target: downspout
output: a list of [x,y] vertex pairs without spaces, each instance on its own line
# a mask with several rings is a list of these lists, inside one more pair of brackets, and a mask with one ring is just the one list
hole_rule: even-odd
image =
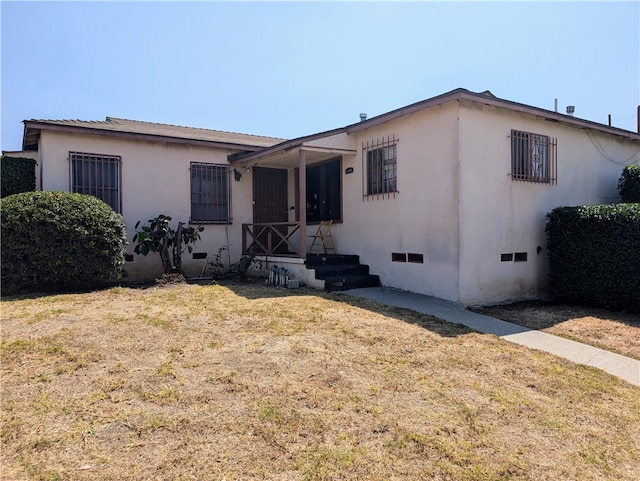
[[299,252],[298,254],[300,258],[305,259],[306,257],[306,153],[303,149],[299,149],[299,179],[298,177],[299,184],[299,219],[300,229]]
[[43,191],[43,166],[42,157],[43,159],[42,150],[43,149],[42,142],[42,136],[40,135],[38,142],[38,148],[37,163],[36,169],[39,171],[38,180],[36,190]]
[[457,250],[458,258],[456,286],[456,294],[455,298],[457,302],[462,302],[462,295],[461,297],[463,272],[462,273],[464,240],[463,237],[463,215],[464,201],[462,198],[463,188],[463,184],[461,162],[461,126],[462,106],[460,100],[457,101],[456,126],[455,153],[457,171],[456,173],[458,190],[456,194],[458,202],[458,215]]

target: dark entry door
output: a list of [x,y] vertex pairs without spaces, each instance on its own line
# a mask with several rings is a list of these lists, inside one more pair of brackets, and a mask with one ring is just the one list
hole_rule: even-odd
[[[254,224],[264,223],[287,222],[288,218],[287,191],[287,171],[283,169],[275,169],[260,167],[254,167],[253,172],[253,197],[254,201],[253,210],[253,220]],[[267,244],[267,232],[258,238],[266,246]],[[287,227],[277,228],[286,235]],[[287,251],[285,243],[279,251],[283,252]],[[273,242],[277,243],[279,240],[274,233]],[[260,229],[256,227],[256,232]]]

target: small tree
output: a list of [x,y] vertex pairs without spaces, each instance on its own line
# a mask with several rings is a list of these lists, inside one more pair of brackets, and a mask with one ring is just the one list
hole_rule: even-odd
[[631,165],[624,168],[621,176],[618,182],[618,190],[623,203],[640,203],[640,165]]
[[[160,256],[165,273],[182,273],[182,267],[181,256],[185,248],[191,253],[193,249],[192,244],[195,244],[200,238],[200,234],[205,228],[201,226],[196,227],[190,226],[185,227],[183,222],[179,222],[177,229],[174,230],[170,225],[171,217],[163,214],[154,218],[147,221],[149,225],[143,225],[140,230],[136,232],[132,241],[136,244],[133,251],[137,254],[146,256],[150,252],[158,252]],[[139,220],[135,226],[135,230],[141,225]]]

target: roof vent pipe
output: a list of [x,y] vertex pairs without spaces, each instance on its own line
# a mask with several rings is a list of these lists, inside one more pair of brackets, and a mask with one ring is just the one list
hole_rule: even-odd
[[558,111],[558,100],[559,99],[555,98],[554,103],[554,107],[556,114]]
[[637,108],[637,129],[639,135],[640,133],[640,104]]
[[570,105],[566,107],[566,111],[567,115],[572,116],[574,115],[575,110],[575,106]]
[[367,118],[367,114],[365,113],[360,113],[359,116],[360,116],[360,120],[361,122],[366,120]]

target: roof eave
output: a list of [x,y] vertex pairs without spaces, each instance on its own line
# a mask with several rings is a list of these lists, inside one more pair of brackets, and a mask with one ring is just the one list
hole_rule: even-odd
[[259,145],[188,138],[168,136],[163,135],[107,130],[82,126],[73,126],[52,124],[47,122],[24,120],[25,127],[23,141],[23,150],[37,150],[37,144],[35,149],[31,148],[28,140],[29,134],[29,130],[37,130],[38,134],[32,134],[35,136],[39,136],[39,131],[44,130],[72,133],[77,133],[110,137],[133,139],[137,140],[187,145],[192,145],[221,148],[231,150],[255,152],[266,147]]
[[257,151],[248,153],[237,153],[229,155],[228,159],[231,163],[246,162],[269,156],[282,151],[289,151],[303,146],[307,142],[335,135],[346,132],[346,127],[343,127],[298,138],[285,141],[270,147],[265,147]]
[[460,93],[460,98],[474,102],[496,107],[506,108],[513,111],[529,114],[544,118],[545,120],[559,122],[579,128],[586,128],[603,132],[636,140],[640,140],[640,133],[638,133],[615,127],[608,126],[600,123],[584,119],[577,118],[569,115],[537,107],[530,106],[507,100],[501,99],[494,97],[488,97],[481,94],[475,94],[469,91]]
[[346,127],[347,134],[354,133],[424,109],[441,105],[456,100],[465,100],[490,106],[503,108],[544,118],[545,120],[561,122],[579,128],[587,128],[604,132],[614,135],[625,137],[636,140],[640,140],[640,134],[635,132],[608,126],[596,122],[578,118],[552,111],[490,96],[471,92],[465,89],[457,89],[450,92],[398,109]]

